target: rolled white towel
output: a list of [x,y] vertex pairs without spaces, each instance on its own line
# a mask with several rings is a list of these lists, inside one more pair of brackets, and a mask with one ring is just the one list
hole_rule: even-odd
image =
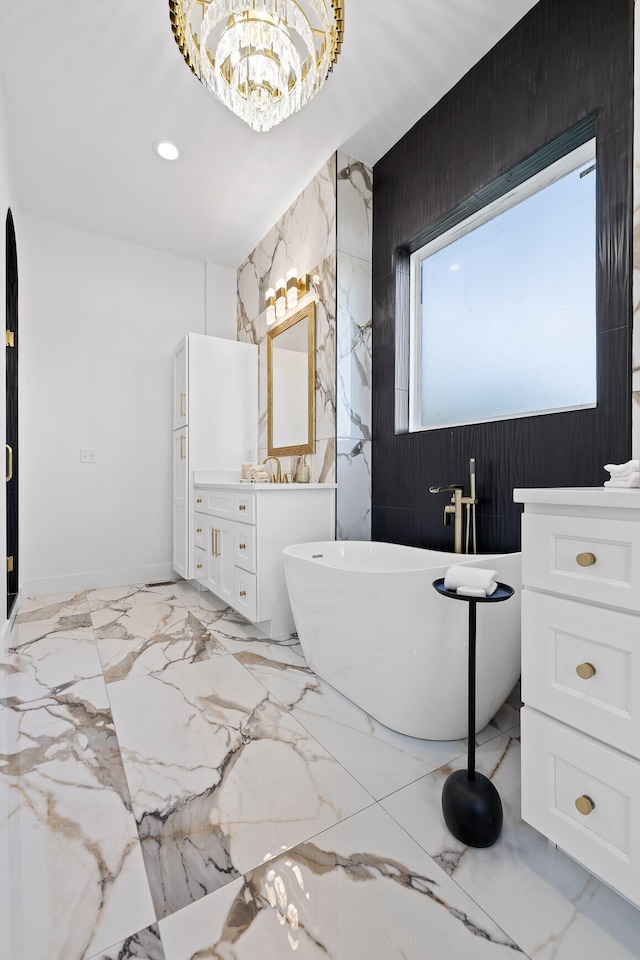
[[609,480],[604,482],[604,487],[611,489],[618,488],[636,488],[640,487],[640,472],[635,472],[623,477],[613,477]]
[[445,574],[444,585],[446,589],[458,591],[458,588],[470,588],[483,590],[488,597],[497,589],[497,571],[478,567],[468,567],[461,564],[457,564],[448,568]]
[[261,470],[257,470],[253,475],[252,479],[257,481],[262,480],[268,480],[270,475],[268,471]]
[[612,479],[622,478],[632,474],[640,472],[640,460],[634,459],[622,464],[605,464],[604,469],[611,474]]

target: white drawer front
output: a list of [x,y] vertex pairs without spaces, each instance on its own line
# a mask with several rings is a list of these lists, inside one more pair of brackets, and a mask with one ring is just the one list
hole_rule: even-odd
[[256,573],[256,527],[248,524],[236,523],[234,533],[234,560],[235,564],[250,572]]
[[[633,522],[547,515],[525,515],[522,519],[523,549],[523,584],[592,601],[640,611],[640,523]],[[593,558],[594,562],[585,566],[581,565],[578,558],[585,560]]]
[[206,560],[207,562],[206,551],[204,548],[196,547],[194,551],[194,576],[197,581],[204,583],[206,579]]
[[249,620],[253,622],[257,621],[257,601],[256,578],[255,574],[246,571],[237,566],[235,569],[235,594],[233,606],[239,612]]
[[243,493],[236,493],[234,496],[234,519],[238,520],[241,522],[254,524],[256,521],[256,495],[252,493],[245,494]]
[[195,513],[193,522],[194,526],[194,545],[206,550],[207,517],[205,514],[201,514]]
[[620,612],[557,597],[524,590],[521,597],[522,609],[522,699],[527,704],[640,758],[640,616]]
[[225,518],[232,518],[234,511],[234,495],[232,491],[219,491],[195,488],[194,489],[194,511]]
[[[640,763],[526,707],[521,711],[522,767],[522,817],[572,856],[635,903],[640,903]],[[581,813],[575,802],[586,805],[586,813]]]

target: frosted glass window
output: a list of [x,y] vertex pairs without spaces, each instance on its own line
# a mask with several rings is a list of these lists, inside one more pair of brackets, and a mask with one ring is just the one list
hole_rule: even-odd
[[412,255],[411,405],[410,429],[421,430],[596,406],[596,200],[595,141],[588,142]]

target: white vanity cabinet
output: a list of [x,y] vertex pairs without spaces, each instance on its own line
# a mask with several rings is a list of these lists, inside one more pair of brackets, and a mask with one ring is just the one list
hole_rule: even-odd
[[522,526],[522,774],[522,818],[636,905],[640,905],[640,490],[595,488],[514,490],[514,499],[525,504]]
[[207,482],[207,473],[194,474],[193,507],[194,578],[202,585],[224,600],[271,637],[287,635],[295,630],[286,587],[282,551],[285,546],[303,542],[334,540],[335,536],[335,484],[252,484]]
[[235,475],[242,463],[254,459],[257,443],[258,377],[258,351],[255,345],[190,332],[174,349],[173,369],[173,570],[188,580],[197,573],[193,568],[193,513],[190,493],[194,470],[215,470],[224,475]]

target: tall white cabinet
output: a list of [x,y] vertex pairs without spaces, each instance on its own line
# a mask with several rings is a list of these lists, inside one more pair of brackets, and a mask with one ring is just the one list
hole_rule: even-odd
[[186,579],[193,579],[193,501],[191,495],[192,476],[195,470],[213,471],[223,478],[225,474],[239,474],[242,463],[254,460],[257,449],[258,385],[258,349],[256,345],[193,333],[189,333],[174,349],[173,394],[173,570]]
[[522,528],[522,700],[521,729],[522,751],[522,818],[635,904],[640,906],[640,490],[563,488],[515,490],[514,499],[525,504]]

